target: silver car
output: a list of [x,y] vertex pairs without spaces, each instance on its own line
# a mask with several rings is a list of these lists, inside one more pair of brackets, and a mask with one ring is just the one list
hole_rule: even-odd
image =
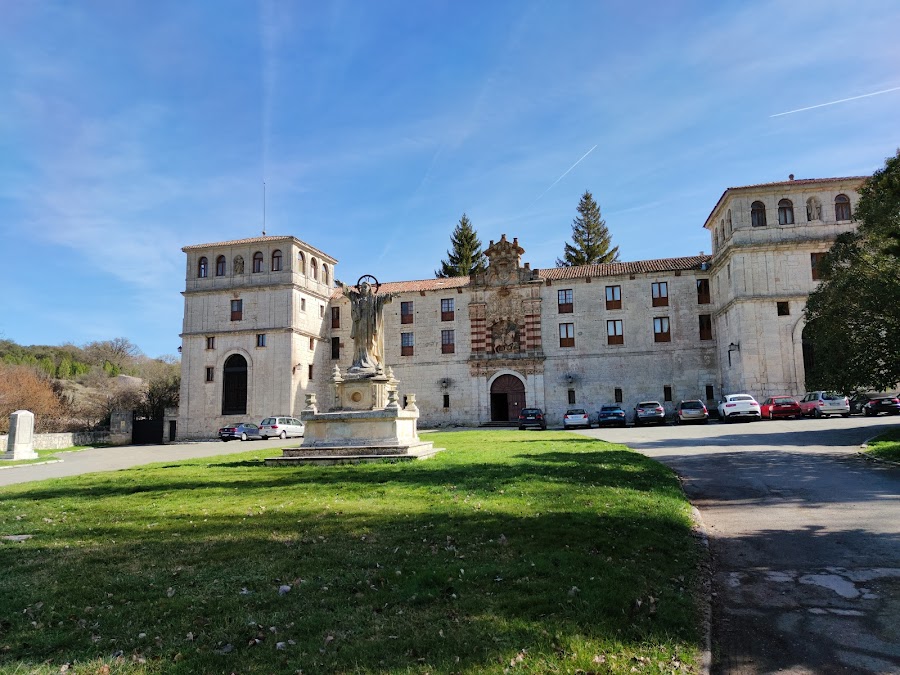
[[644,401],[635,406],[634,413],[634,423],[636,427],[645,424],[657,424],[661,425],[666,423],[666,419],[665,410],[659,401]]
[[688,400],[686,401],[681,401],[676,409],[674,417],[676,424],[692,422],[698,422],[706,424],[709,418],[707,406],[701,400]]
[[806,416],[814,416],[818,418],[825,416],[836,415],[840,415],[844,417],[849,417],[850,413],[850,408],[849,399],[842,394],[836,392],[820,391],[808,392],[800,402],[802,414]]
[[269,417],[262,420],[259,427],[259,432],[263,439],[267,439],[270,437],[278,437],[282,439],[289,437],[303,437],[305,429],[303,424],[300,420],[290,417]]

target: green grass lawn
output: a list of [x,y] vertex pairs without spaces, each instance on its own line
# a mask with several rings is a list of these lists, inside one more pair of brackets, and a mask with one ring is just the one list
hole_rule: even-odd
[[880,435],[874,439],[868,442],[867,454],[879,459],[891,461],[900,462],[900,429],[892,429]]
[[35,451],[39,458],[27,460],[5,460],[0,463],[0,467],[32,464],[63,459],[58,456],[61,453],[75,452],[87,449],[95,446],[72,446],[72,447],[60,449],[39,449]]
[[260,462],[271,450],[0,488],[0,535],[33,534],[23,543],[0,542],[0,672],[66,672],[263,673],[666,673],[695,671],[699,656],[697,570],[702,552],[690,529],[689,506],[670,470],[623,447],[564,432],[491,431],[428,434],[445,452],[427,461],[327,467],[266,467]]

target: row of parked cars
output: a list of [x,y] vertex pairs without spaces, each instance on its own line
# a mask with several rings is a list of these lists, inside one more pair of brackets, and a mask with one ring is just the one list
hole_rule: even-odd
[[241,441],[265,439],[277,437],[283,439],[290,437],[303,437],[305,429],[303,423],[295,418],[283,416],[284,417],[268,417],[262,420],[259,425],[249,422],[241,422],[218,429],[218,437],[224,442],[232,440],[241,440]]
[[[769,396],[761,405],[749,394],[728,394],[718,405],[716,411],[720,420],[724,422],[731,422],[743,419],[753,421],[763,419],[840,416],[847,417],[852,413],[874,416],[882,413],[891,414],[900,414],[900,399],[897,395],[877,394],[859,394],[851,398],[835,392],[817,391],[808,393],[800,399],[789,395]],[[674,423],[707,423],[710,417],[710,411],[702,400],[686,400],[679,403],[672,416]],[[665,407],[658,401],[643,401],[634,406],[632,420],[635,426],[667,423]],[[625,427],[628,421],[627,413],[620,404],[608,404],[601,407],[594,420],[598,427],[612,426]],[[583,408],[569,408],[563,416],[563,429],[580,428],[592,428],[591,415]],[[547,425],[543,411],[538,408],[526,408],[521,411],[518,422],[519,430],[531,427],[546,429]]]

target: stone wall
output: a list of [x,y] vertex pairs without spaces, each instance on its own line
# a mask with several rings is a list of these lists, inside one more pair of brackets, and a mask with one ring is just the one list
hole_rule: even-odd
[[[109,431],[95,431],[91,432],[67,432],[34,434],[34,450],[55,449],[63,449],[75,446],[87,446],[113,443]],[[8,435],[0,435],[0,452],[5,452],[7,448]]]

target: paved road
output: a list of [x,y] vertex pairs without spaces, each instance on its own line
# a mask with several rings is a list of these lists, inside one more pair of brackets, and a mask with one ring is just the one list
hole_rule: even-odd
[[875,464],[855,455],[861,442],[890,427],[900,427],[900,418],[864,418],[856,417],[695,426],[591,430],[586,434],[625,444],[672,467],[682,478],[686,494],[699,509],[709,533],[713,564],[713,673],[752,675],[767,673],[811,674],[900,673],[900,468]]
[[299,445],[303,439],[241,441],[224,442],[216,441],[163,445],[109,447],[92,449],[58,455],[64,461],[56,463],[13,466],[0,470],[0,486],[83,474],[100,471],[120,470],[135,466],[157,462],[166,462],[236,453],[261,448],[273,448],[273,456],[280,455],[279,449],[291,445]]

